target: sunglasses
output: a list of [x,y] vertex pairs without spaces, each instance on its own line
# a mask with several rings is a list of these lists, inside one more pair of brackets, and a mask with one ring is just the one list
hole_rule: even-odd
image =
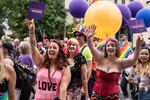
[[75,37],[84,37],[84,35],[80,34],[74,34]]

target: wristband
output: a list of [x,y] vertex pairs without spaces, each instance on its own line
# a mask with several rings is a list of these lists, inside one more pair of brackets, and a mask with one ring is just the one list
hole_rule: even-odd
[[31,45],[35,45],[36,43],[34,39],[32,42],[31,40]]

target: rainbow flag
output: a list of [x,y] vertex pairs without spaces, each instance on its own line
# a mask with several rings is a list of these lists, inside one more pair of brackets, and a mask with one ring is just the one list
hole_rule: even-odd
[[130,48],[129,44],[127,40],[126,42],[120,43],[120,46],[121,50],[120,48],[121,54],[119,58],[121,59],[126,58],[133,53],[133,51],[131,47]]
[[97,44],[97,49],[102,49],[105,45],[106,40],[102,39],[99,39],[99,40]]

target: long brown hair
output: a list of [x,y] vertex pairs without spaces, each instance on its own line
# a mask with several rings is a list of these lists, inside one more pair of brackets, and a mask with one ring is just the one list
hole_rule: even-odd
[[[147,75],[149,70],[150,70],[150,49],[147,47],[142,47],[141,50],[143,49],[147,49],[149,53],[149,60],[145,63],[143,64],[140,60],[139,58],[138,61],[136,65],[135,71],[137,75],[139,75],[143,76]],[[142,66],[144,69],[145,70],[140,71],[141,69]]]
[[[60,42],[59,40],[55,39],[51,39],[49,45],[53,42],[57,44],[59,47],[59,52],[56,59],[56,63],[57,69],[61,70],[64,68],[62,67],[67,67],[69,65],[66,54],[64,53],[63,46]],[[42,64],[43,65],[47,67],[50,65],[51,65],[51,61],[48,56],[48,51],[47,49],[45,56],[44,55],[44,60]]]

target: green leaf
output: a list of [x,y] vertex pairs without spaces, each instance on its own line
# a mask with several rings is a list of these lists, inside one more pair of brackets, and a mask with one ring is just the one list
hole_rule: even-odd
[[[65,1],[63,0],[35,0],[37,1],[44,2],[46,5],[46,10],[45,10],[43,19],[39,21],[38,22],[37,20],[38,24],[36,22],[36,33],[39,34],[41,30],[42,32],[45,31],[46,35],[51,37],[52,36],[56,34],[55,32],[57,32],[58,37],[62,39],[63,38],[62,35],[64,32],[64,28],[66,15],[66,11],[64,7]],[[29,0],[0,0],[0,13],[1,11],[0,18],[0,23],[2,23],[6,17],[8,19],[8,23],[10,27],[10,29],[14,32],[14,36],[22,39],[28,35],[24,33],[28,33],[28,31],[27,27],[24,23],[25,17],[26,19],[27,9],[29,5]],[[0,27],[0,32],[2,32],[2,27]]]

